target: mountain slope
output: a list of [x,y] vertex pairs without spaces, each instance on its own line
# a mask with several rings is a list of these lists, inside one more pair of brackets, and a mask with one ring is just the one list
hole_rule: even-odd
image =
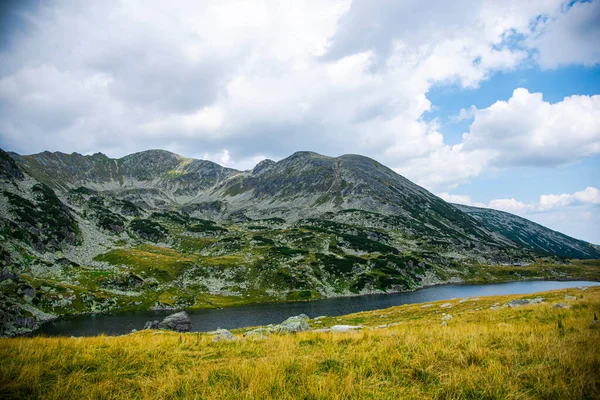
[[56,190],[67,191],[81,186],[100,191],[119,191],[151,189],[160,190],[163,196],[176,203],[184,202],[201,191],[214,186],[232,174],[239,171],[223,167],[210,161],[189,159],[164,150],[148,150],[123,157],[119,159],[112,159],[101,153],[89,155],[44,152],[38,154],[23,156],[11,152],[11,155],[24,171],[37,180]]
[[[236,171],[207,161],[185,158],[166,151],[152,150],[113,159],[99,153],[89,156],[48,152],[27,156],[0,152],[0,335],[12,335],[33,330],[40,321],[81,312],[216,307],[267,301],[298,300],[408,290],[438,283],[483,278],[482,266],[534,261],[540,254],[531,236],[515,241],[499,232],[498,226],[480,221],[373,160],[355,154],[332,158],[302,151],[278,162],[265,160],[249,171]],[[550,268],[552,276],[569,277],[571,273]],[[518,279],[524,271],[509,271],[511,279]],[[564,246],[575,246],[566,238]]]
[[453,204],[455,207],[477,219],[490,229],[496,231],[515,242],[525,247],[541,253],[557,255],[567,257],[585,259],[595,259],[600,258],[600,247],[581,240],[576,239],[533,222],[524,218],[502,211],[491,209],[468,206],[457,204]]
[[242,172],[222,167],[209,161],[188,159],[163,150],[150,150],[115,159],[111,159],[99,153],[89,156],[46,152],[29,156],[12,155],[25,172],[52,188],[65,192],[81,186],[103,192],[134,203],[144,208],[163,209],[178,209],[183,206],[196,217],[222,220],[232,215],[236,218],[283,218],[287,221],[294,221],[309,217],[321,217],[324,213],[355,209],[394,216],[393,226],[405,233],[463,247],[472,242],[494,247],[515,246],[509,240],[489,230],[434,195],[372,159],[356,155],[346,155],[335,158],[308,152],[298,152],[278,162],[261,163],[254,170]]

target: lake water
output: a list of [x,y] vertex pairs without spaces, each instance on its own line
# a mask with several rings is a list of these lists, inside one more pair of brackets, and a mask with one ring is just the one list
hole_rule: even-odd
[[[468,297],[514,294],[526,294],[549,290],[587,286],[598,286],[600,282],[584,281],[522,281],[498,284],[472,285],[454,284],[428,287],[412,292],[327,299],[304,302],[258,304],[222,309],[198,310],[188,311],[193,324],[193,331],[208,331],[220,328],[230,329],[251,326],[274,324],[281,322],[290,316],[303,313],[312,318],[322,315],[335,316],[390,307],[398,305]],[[107,335],[119,335],[127,333],[134,329],[141,330],[147,320],[159,320],[176,311],[135,311],[110,314],[77,316],[59,320],[43,325],[38,334],[50,336],[93,336],[103,333]]]

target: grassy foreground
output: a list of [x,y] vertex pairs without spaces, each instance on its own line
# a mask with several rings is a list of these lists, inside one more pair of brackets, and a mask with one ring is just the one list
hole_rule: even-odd
[[[366,328],[354,333],[305,332],[294,335],[274,335],[261,340],[242,339],[243,330],[233,331],[242,340],[212,343],[210,335],[197,333],[181,334],[158,331],[145,331],[120,337],[0,339],[0,398],[95,399],[147,398],[252,399],[274,398],[333,399],[367,398],[380,399],[416,398],[528,399],[532,398],[557,399],[600,398],[600,325],[592,323],[595,313],[600,315],[600,287],[585,290],[573,289],[545,292],[543,303],[512,308],[488,309],[496,303],[504,304],[513,299],[533,298],[539,295],[498,296],[464,301],[455,300],[435,302],[428,306],[408,305],[309,322],[313,329],[338,324],[362,324]],[[453,314],[446,327],[441,324],[443,313]],[[567,304],[569,309],[556,309],[551,306],[559,302]],[[443,303],[452,303],[452,308],[439,308]],[[566,301],[565,295],[577,297]]]

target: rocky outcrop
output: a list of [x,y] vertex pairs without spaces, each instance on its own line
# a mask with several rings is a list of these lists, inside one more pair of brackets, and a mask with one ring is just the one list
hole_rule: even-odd
[[144,329],[159,329],[159,324],[161,323],[157,320],[153,320],[155,321],[147,321],[144,326]]
[[178,332],[189,332],[192,328],[192,324],[188,314],[184,311],[169,315],[160,322],[156,321],[147,321],[143,329],[159,329],[170,330]]
[[231,332],[226,329],[218,329],[215,331],[210,333],[215,335],[214,336],[212,340],[212,342],[231,341],[237,340],[237,339]]
[[513,300],[506,304],[506,306],[511,307],[517,307],[525,305],[534,304],[538,304],[542,302],[543,302],[544,298],[536,298],[534,299],[519,299]]
[[309,331],[310,327],[307,321],[310,319],[309,317],[304,314],[299,315],[290,317],[284,321],[280,324],[274,325],[270,325],[266,327],[262,328],[258,328],[254,330],[246,332],[244,336],[263,336],[267,334],[276,333],[293,333],[305,331]]

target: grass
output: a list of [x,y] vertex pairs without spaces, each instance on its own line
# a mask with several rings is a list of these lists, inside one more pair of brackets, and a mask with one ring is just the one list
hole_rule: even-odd
[[138,248],[115,249],[96,257],[95,260],[100,261],[104,261],[114,265],[125,265],[137,274],[152,276],[161,280],[171,281],[177,277],[180,273],[181,269],[195,261],[195,258],[186,256],[174,250],[156,246],[144,245]]
[[532,279],[567,280],[587,280],[600,281],[600,260],[570,260],[564,263],[558,264],[538,259],[535,263],[524,266],[516,266],[510,265],[506,266],[488,265],[477,264],[466,268],[467,272],[462,278],[468,283],[483,283],[504,282],[517,280]]
[[[453,308],[441,310],[437,302],[427,309],[414,304],[373,311],[309,322],[314,327],[348,323],[364,323],[365,329],[355,333],[330,333],[308,332],[291,335],[272,335],[263,340],[244,339],[233,342],[211,342],[211,336],[203,333],[180,334],[160,331],[145,331],[119,337],[0,339],[0,398],[88,399],[157,398],[242,399],[266,398],[339,399],[455,398],[474,399],[557,399],[600,398],[600,328],[592,323],[594,313],[600,314],[600,288],[591,288],[586,291],[574,289],[547,292],[541,295],[547,300],[541,304],[491,310],[489,306],[518,298],[532,298],[536,295],[487,297],[461,303],[452,299]],[[441,326],[442,311],[455,316],[446,326]],[[552,309],[552,303],[567,302],[571,309]],[[577,300],[564,300],[564,294],[577,295]],[[397,325],[377,329],[377,325],[393,323]],[[244,330],[233,331],[239,338]]]

